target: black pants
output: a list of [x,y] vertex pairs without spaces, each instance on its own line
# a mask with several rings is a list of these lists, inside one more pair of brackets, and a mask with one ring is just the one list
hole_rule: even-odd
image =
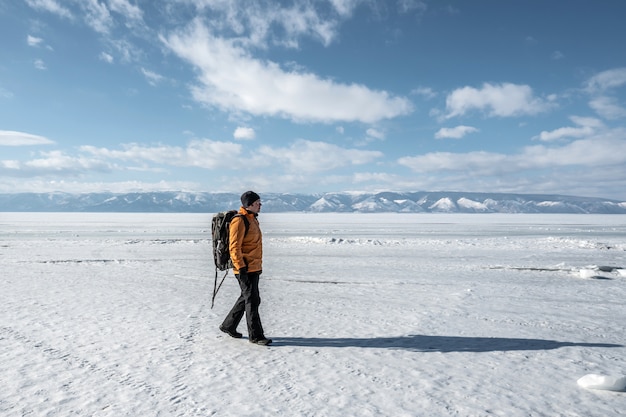
[[241,294],[224,320],[222,326],[228,329],[235,330],[239,324],[245,311],[248,330],[248,335],[249,339],[264,339],[264,333],[258,309],[261,302],[259,291],[259,272],[250,272],[242,276],[238,274],[235,275],[239,283],[241,290]]

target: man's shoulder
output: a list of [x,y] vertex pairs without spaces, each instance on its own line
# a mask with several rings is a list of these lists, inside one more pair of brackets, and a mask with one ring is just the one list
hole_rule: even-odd
[[246,233],[247,232],[250,226],[250,220],[247,216],[247,215],[242,213],[238,213],[232,218],[231,223],[232,229],[236,229],[240,228],[239,223],[243,223],[245,228]]

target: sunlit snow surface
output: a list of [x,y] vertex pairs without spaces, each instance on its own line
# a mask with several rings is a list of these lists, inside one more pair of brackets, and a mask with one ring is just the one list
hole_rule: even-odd
[[230,275],[210,310],[214,277],[210,241],[210,214],[80,214],[0,213],[0,416],[578,416],[619,416],[626,410],[626,392],[585,389],[576,382],[587,374],[620,379],[626,374],[626,277],[621,267],[626,267],[626,215],[295,214],[261,214],[265,257],[261,286],[263,324],[274,345],[268,348],[229,338],[216,329],[237,296],[237,285]]

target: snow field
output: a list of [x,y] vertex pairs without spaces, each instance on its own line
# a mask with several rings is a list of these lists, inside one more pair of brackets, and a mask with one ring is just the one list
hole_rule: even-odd
[[216,329],[238,294],[233,277],[227,278],[212,311],[209,307],[214,275],[209,242],[210,215],[170,214],[0,214],[0,219],[0,284],[0,373],[4,387],[0,395],[0,414],[8,416],[36,415],[287,416],[619,416],[626,408],[625,392],[586,389],[577,381],[590,374],[618,378],[626,375],[624,337],[626,284],[618,266],[625,266],[626,219],[622,216],[416,215],[261,214],[265,257],[261,286],[263,324],[275,344],[267,349],[225,336]]

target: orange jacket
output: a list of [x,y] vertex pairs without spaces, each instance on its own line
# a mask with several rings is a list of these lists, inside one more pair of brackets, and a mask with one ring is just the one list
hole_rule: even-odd
[[231,259],[234,265],[233,269],[235,274],[238,274],[240,269],[247,266],[249,272],[258,272],[262,270],[262,234],[256,214],[247,211],[244,207],[240,207],[239,214],[245,215],[249,222],[249,228],[247,234],[245,232],[245,221],[239,216],[233,218],[230,225],[229,238],[229,248]]

